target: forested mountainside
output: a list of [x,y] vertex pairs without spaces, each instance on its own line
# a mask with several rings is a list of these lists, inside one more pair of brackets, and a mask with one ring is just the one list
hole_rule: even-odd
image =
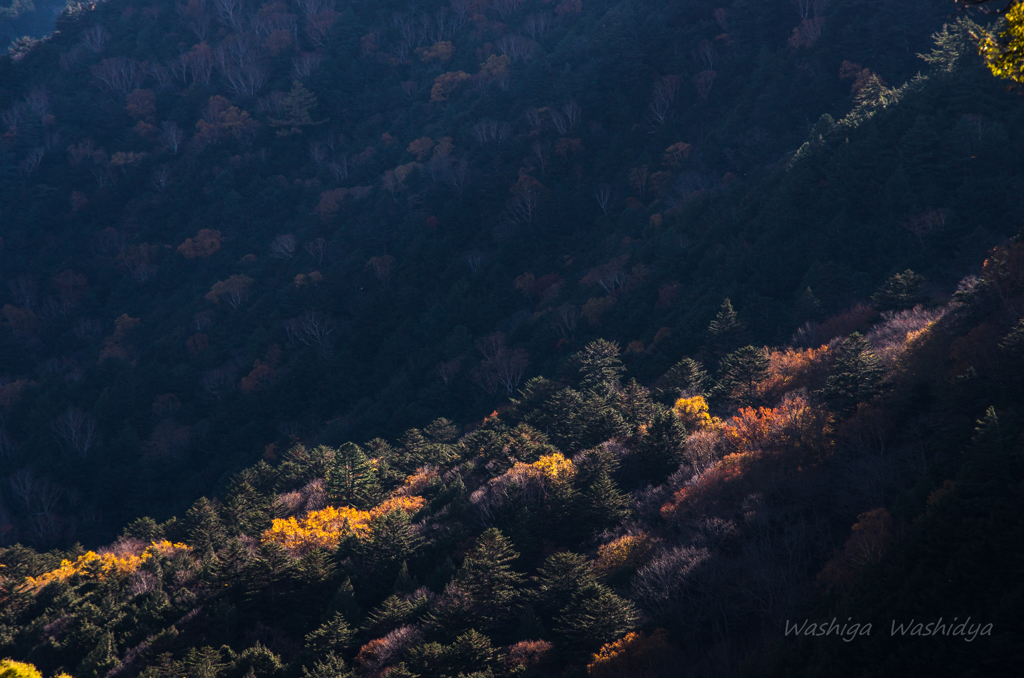
[[[805,18],[787,3],[545,6],[278,5],[176,5],[111,2],[67,13],[50,39],[2,63],[3,159],[3,472],[36,490],[4,495],[8,540],[45,546],[110,540],[134,516],[180,514],[197,497],[223,487],[228,473],[284,453],[296,439],[312,445],[395,436],[444,415],[463,424],[485,417],[531,375],[561,375],[564,358],[598,336],[621,343],[627,366],[650,384],[686,354],[709,364],[744,343],[783,344],[806,322],[819,323],[863,302],[890,276],[909,268],[929,279],[925,297],[940,301],[997,243],[1020,227],[1020,99],[986,71],[964,23],[943,3],[834,3]],[[747,335],[720,342],[704,332],[726,298],[739,315]],[[831,325],[802,341],[816,346],[837,334]]]
[[[51,674],[82,676],[450,676],[911,675],[964,675],[982,665],[992,675],[1009,675],[1021,657],[1020,584],[1022,449],[1024,242],[994,249],[979,277],[968,277],[947,305],[887,311],[868,329],[814,349],[742,347],[725,358],[714,381],[693,360],[683,360],[651,391],[624,373],[617,344],[597,339],[572,356],[566,381],[531,378],[509,404],[465,430],[445,418],[406,432],[400,441],[309,447],[295,445],[274,464],[263,461],[233,476],[219,500],[199,499],[183,516],[162,523],[139,517],[109,547],[40,553],[19,545],[3,549],[1,651]],[[933,637],[891,636],[890,619],[911,624],[956,616],[971,629]],[[801,618],[825,625],[839,617],[843,635],[790,637],[783,628]],[[906,286],[887,300],[907,303]]]
[[[15,675],[43,675],[161,677],[840,675],[1001,672],[1020,662],[1021,383],[1024,291],[1022,98],[989,71],[1021,80],[977,21],[945,1],[613,2],[510,0],[398,3],[113,0],[69,7],[47,39],[17,41],[0,66],[0,566],[0,652]],[[945,617],[973,618],[975,640],[894,637],[888,623]],[[784,633],[793,619],[872,624],[875,632],[848,640]]]

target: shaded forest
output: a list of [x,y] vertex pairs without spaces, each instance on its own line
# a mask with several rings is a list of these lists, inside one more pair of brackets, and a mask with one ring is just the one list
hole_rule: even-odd
[[[866,670],[954,675],[984,663],[994,673],[1020,659],[1019,584],[1020,393],[1024,183],[1021,97],[987,69],[976,38],[993,18],[934,0],[679,3],[506,0],[396,2],[113,1],[68,7],[47,38],[18,41],[0,62],[0,335],[0,654],[32,663],[47,676],[484,676],[865,675]],[[890,618],[953,615],[952,608],[993,625],[975,644],[936,639],[898,646],[881,628]],[[783,622],[800,617],[873,619],[878,633],[857,643],[783,636]]]

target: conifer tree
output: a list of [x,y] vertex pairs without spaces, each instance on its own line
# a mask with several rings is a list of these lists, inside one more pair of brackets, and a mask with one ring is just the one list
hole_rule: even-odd
[[196,552],[203,554],[214,551],[222,546],[227,538],[227,531],[217,509],[216,505],[205,497],[200,497],[186,513],[184,524],[187,542]]
[[571,357],[571,362],[579,373],[581,390],[586,391],[591,390],[604,392],[618,388],[620,377],[625,370],[619,358],[620,349],[617,343],[599,339],[586,345],[584,349]]
[[666,372],[657,382],[657,394],[665,402],[671,404],[683,393],[691,393],[695,395],[703,394],[708,380],[708,376],[702,363],[687,357],[682,359]]
[[471,625],[485,630],[497,627],[502,620],[514,615],[519,596],[517,589],[523,581],[523,576],[512,569],[512,563],[520,556],[497,528],[490,528],[481,534],[465,558],[454,579],[455,585],[467,594],[472,603]]
[[633,603],[618,596],[609,588],[601,584],[591,583],[577,591],[558,617],[555,629],[557,635],[561,637],[571,656],[582,657],[595,650],[603,644],[619,638],[635,628],[639,620],[639,614]]
[[757,386],[767,378],[769,369],[769,361],[764,349],[751,346],[746,346],[728,355],[721,361],[715,393],[719,397],[734,403],[746,405],[756,405],[760,403],[760,398],[757,392]]
[[900,273],[893,274],[872,296],[872,301],[877,311],[901,310],[910,308],[926,300],[921,290],[926,281],[924,277],[908,269]]
[[379,589],[384,586],[389,586],[399,574],[400,568],[414,553],[419,544],[419,539],[406,512],[399,508],[372,519],[370,523],[370,537],[364,542],[362,549],[364,556],[364,569],[372,580],[366,583],[371,588]]
[[627,498],[618,488],[608,471],[602,469],[583,491],[580,498],[579,516],[581,525],[593,532],[599,531],[609,525],[617,523],[629,515],[628,502]]
[[375,471],[363,451],[356,445],[347,441],[337,449],[327,475],[327,492],[331,502],[366,510],[375,503],[380,493]]
[[552,616],[569,604],[574,594],[582,588],[597,582],[591,563],[585,556],[567,551],[563,551],[549,556],[538,570],[537,574],[533,579],[537,589],[533,595],[539,612],[547,617]]
[[270,119],[271,126],[281,128],[277,132],[277,136],[286,136],[299,133],[306,128],[321,125],[329,120],[312,121],[310,110],[317,106],[317,98],[315,94],[307,90],[300,81],[295,80],[289,94],[283,101],[283,109],[286,116],[282,119]]
[[329,652],[313,659],[312,666],[307,665],[303,666],[303,678],[351,678],[355,675],[346,665],[343,659],[334,652]]
[[646,434],[637,448],[638,474],[640,479],[659,483],[676,470],[682,461],[687,432],[679,418],[673,410],[663,410],[655,416]]
[[713,352],[720,355],[730,352],[741,342],[743,331],[743,326],[729,299],[727,297],[723,302],[718,313],[708,326],[707,333],[708,342]]
[[834,408],[841,413],[847,414],[853,411],[859,403],[865,402],[881,393],[884,376],[884,369],[868,341],[857,332],[844,339],[838,348],[838,357],[833,365],[822,393],[823,398]]
[[305,636],[305,652],[314,657],[322,656],[329,652],[333,652],[339,655],[352,644],[354,632],[349,626],[341,612],[336,612],[329,620]]

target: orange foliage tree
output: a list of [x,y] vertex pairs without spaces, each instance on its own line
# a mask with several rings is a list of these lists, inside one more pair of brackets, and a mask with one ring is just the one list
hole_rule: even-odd
[[296,555],[301,555],[316,549],[330,550],[336,547],[342,538],[351,535],[364,539],[370,536],[372,519],[398,509],[412,515],[427,503],[421,496],[396,496],[368,511],[347,507],[328,507],[322,510],[311,512],[300,518],[274,519],[271,527],[264,532],[261,538],[263,543],[277,543]]
[[592,656],[587,668],[589,678],[650,678],[675,675],[678,670],[680,657],[679,652],[668,640],[668,633],[663,629],[656,629],[649,637],[641,631],[633,632],[618,640],[603,645],[597,653]]
[[177,248],[179,253],[189,259],[208,257],[221,249],[223,238],[220,230],[203,229],[198,232],[194,238],[187,238],[186,241]]
[[892,517],[884,507],[858,514],[858,521],[852,527],[852,533],[842,548],[833,558],[829,560],[817,578],[818,585],[826,589],[845,588],[852,584],[861,570],[868,565],[877,563],[894,540]]
[[112,578],[123,578],[137,570],[142,564],[155,557],[170,557],[177,553],[190,551],[190,547],[180,543],[173,543],[166,541],[152,542],[150,546],[144,549],[129,549],[120,554],[112,552],[100,554],[90,551],[80,556],[75,560],[63,560],[58,568],[37,577],[27,577],[24,583],[26,590],[36,592],[53,581],[65,581],[77,575],[100,581]]

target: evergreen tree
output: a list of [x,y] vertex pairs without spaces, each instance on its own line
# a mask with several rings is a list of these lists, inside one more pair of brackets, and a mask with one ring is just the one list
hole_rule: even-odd
[[340,655],[345,650],[351,646],[354,633],[340,612],[336,612],[329,620],[305,636],[305,645],[304,649],[307,654],[316,657],[332,652]]
[[314,659],[311,667],[307,665],[303,666],[303,678],[351,678],[356,674],[347,667],[345,662],[340,656],[333,652],[327,652],[327,653]]
[[797,297],[795,307],[795,315],[797,320],[801,322],[818,318],[821,307],[821,302],[808,285]]
[[223,546],[227,539],[228,533],[220,516],[216,505],[205,497],[200,497],[186,513],[184,521],[185,534],[188,543],[197,553],[204,554],[210,553]]
[[616,524],[629,515],[628,499],[619,489],[608,471],[602,469],[581,493],[579,503],[579,524],[591,532],[597,532],[611,525]]
[[224,514],[227,518],[227,525],[234,534],[244,534],[252,536],[257,536],[270,527],[274,516],[274,506],[273,501],[270,497],[260,493],[246,480],[235,484],[230,488],[226,498]]
[[837,351],[838,357],[833,365],[821,395],[829,405],[839,412],[847,414],[853,411],[859,403],[865,402],[881,393],[884,376],[884,369],[868,341],[857,332],[843,340]]
[[723,358],[719,367],[718,380],[714,394],[733,403],[745,405],[760,405],[761,399],[757,392],[758,385],[767,378],[770,364],[765,349],[752,346],[746,346]]
[[877,310],[881,312],[886,311],[907,309],[925,301],[922,289],[926,281],[924,277],[908,269],[901,273],[897,273],[890,277],[872,296],[872,300]]
[[270,119],[270,126],[280,128],[277,133],[278,136],[286,136],[299,133],[306,128],[321,125],[329,120],[312,121],[311,110],[317,107],[317,96],[305,88],[302,83],[295,80],[288,96],[284,100],[282,106],[285,115],[283,119]]
[[637,626],[639,619],[639,614],[633,603],[618,596],[609,588],[601,584],[591,583],[578,590],[558,617],[555,629],[556,634],[562,639],[571,657],[581,658],[594,651],[604,644],[622,637]]
[[738,346],[742,339],[743,327],[731,303],[730,299],[726,298],[723,302],[719,311],[709,325],[707,331],[707,339],[713,353],[720,355],[728,353]]
[[380,592],[386,591],[385,587],[390,586],[407,560],[411,558],[419,544],[419,539],[405,511],[397,509],[371,519],[370,525],[370,537],[362,544],[363,568],[366,574],[366,581],[360,586]]
[[346,442],[335,451],[334,458],[327,474],[327,491],[330,502],[361,509],[365,509],[375,504],[380,494],[380,490],[375,471],[365,454],[358,446],[350,442]]
[[637,468],[635,474],[639,480],[648,481],[659,484],[679,467],[682,460],[687,431],[674,411],[666,409],[658,412],[636,450]]
[[708,376],[701,362],[688,358],[684,358],[671,367],[658,381],[656,392],[661,400],[667,404],[673,404],[683,393],[698,394],[703,394],[708,380]]
[[659,408],[652,399],[648,390],[640,385],[636,380],[631,378],[618,395],[616,407],[628,429],[629,436],[635,435],[648,426],[656,415]]
[[472,614],[468,624],[485,630],[497,628],[504,619],[514,616],[519,596],[517,589],[523,581],[523,576],[512,569],[512,563],[520,556],[497,528],[491,528],[482,533],[466,556],[454,579],[454,584],[469,597],[472,605]]
[[256,678],[274,678],[283,674],[284,666],[279,656],[272,652],[260,643],[258,642],[253,646],[249,647],[239,654],[227,672],[226,678],[245,678],[249,676]]
[[617,343],[599,339],[586,345],[584,349],[571,357],[570,361],[579,374],[580,390],[604,392],[618,388],[620,376],[626,371],[619,358],[620,349]]
[[538,611],[547,618],[551,618],[555,614],[567,606],[576,592],[589,585],[597,583],[591,563],[585,556],[566,551],[550,555],[538,570],[537,574],[533,579],[536,589],[531,597],[535,600]]

